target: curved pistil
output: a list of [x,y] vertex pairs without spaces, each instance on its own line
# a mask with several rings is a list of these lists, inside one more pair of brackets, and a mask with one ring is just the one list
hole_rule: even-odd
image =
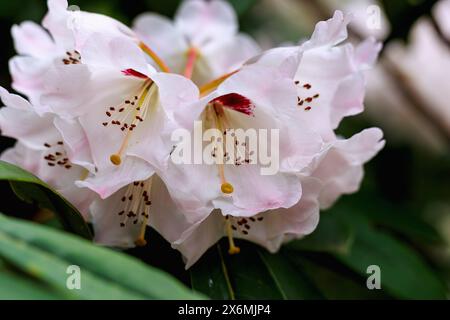
[[233,235],[233,231],[231,221],[229,216],[227,216],[225,217],[226,221],[226,230],[229,243],[229,254],[232,255],[240,253],[240,248],[235,245]]

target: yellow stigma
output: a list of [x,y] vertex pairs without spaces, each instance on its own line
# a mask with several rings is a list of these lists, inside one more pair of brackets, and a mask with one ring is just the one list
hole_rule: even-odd
[[231,255],[239,254],[240,252],[240,248],[235,246],[234,247],[230,247],[228,253]]
[[229,216],[227,217],[226,218],[226,229],[227,235],[229,242],[229,248],[228,252],[231,256],[232,255],[240,253],[240,248],[235,245],[233,237],[233,233],[231,221]]
[[118,166],[122,163],[120,155],[116,154],[114,154],[110,156],[110,160],[114,165]]
[[223,182],[225,183],[222,183],[221,187],[221,191],[226,194],[230,194],[233,193],[234,189],[232,185],[228,182]]
[[147,245],[147,241],[144,238],[140,237],[139,238],[135,240],[135,245],[139,247],[143,247]]

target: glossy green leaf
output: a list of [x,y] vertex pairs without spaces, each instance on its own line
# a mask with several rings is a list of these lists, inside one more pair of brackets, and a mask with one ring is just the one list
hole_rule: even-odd
[[92,236],[89,228],[76,208],[49,186],[32,174],[18,167],[0,160],[0,180],[9,181],[15,193],[22,199],[29,202],[35,202],[42,207],[50,210],[55,213],[67,231],[77,234],[89,240]]
[[373,265],[379,266],[381,270],[381,287],[395,297],[405,299],[441,299],[445,298],[445,288],[442,282],[437,275],[423,260],[416,252],[406,245],[387,234],[383,233],[372,228],[368,225],[360,225],[357,229],[354,243],[350,252],[346,254],[336,254],[337,258],[352,269],[368,278],[367,270],[368,266]]
[[55,292],[49,287],[39,282],[34,279],[14,270],[9,269],[5,264],[0,267],[0,300],[47,300],[62,299],[66,296]]
[[289,255],[290,260],[299,268],[303,270],[306,275],[322,293],[326,299],[337,300],[346,300],[389,299],[390,297],[386,295],[385,290],[369,290],[366,285],[366,279],[363,277],[348,270],[344,270],[337,260],[330,263],[328,256],[327,263],[325,263],[319,259],[312,259],[292,252]]
[[192,285],[194,289],[202,292],[216,299],[318,299],[322,296],[301,271],[289,263],[285,256],[281,254],[271,254],[260,247],[240,240],[239,245],[241,249],[241,254],[231,256],[227,253],[226,246],[223,242],[219,247],[212,248],[191,270]]
[[225,263],[220,245],[217,245],[208,250],[196,264],[190,269],[191,285],[194,290],[201,292],[214,299],[226,300],[235,299],[234,289],[231,285],[229,278],[228,269]]
[[398,208],[383,202],[379,201],[376,208],[367,208],[363,211],[370,220],[376,224],[390,229],[405,236],[418,243],[433,245],[444,243],[443,239],[435,229],[411,212],[403,212]]
[[[68,298],[85,299],[194,299],[202,297],[192,292],[170,276],[159,270],[150,267],[135,259],[120,253],[94,245],[87,241],[71,235],[39,225],[9,218],[0,214],[0,258],[10,265],[59,292]],[[79,266],[81,273],[81,290],[67,290],[66,283],[68,277],[67,268],[72,265]]]
[[340,253],[344,253],[349,251],[354,239],[354,233],[352,227],[345,220],[341,219],[336,215],[330,212],[326,212],[321,215],[319,224],[316,230],[311,234],[302,239],[293,241],[286,246],[291,249],[306,251]]

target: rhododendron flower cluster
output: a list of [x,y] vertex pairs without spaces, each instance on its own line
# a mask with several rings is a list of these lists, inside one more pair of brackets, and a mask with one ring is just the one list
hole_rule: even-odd
[[[239,238],[254,242],[275,253],[284,242],[311,234],[318,224],[320,209],[329,208],[341,195],[356,192],[363,177],[363,165],[384,146],[381,130],[372,127],[346,139],[334,133],[342,119],[362,112],[365,89],[365,71],[376,62],[381,45],[371,38],[355,46],[345,42],[351,17],[337,11],[330,20],[319,22],[310,38],[296,46],[276,48],[263,52],[249,36],[238,33],[237,18],[231,6],[223,0],[204,1],[192,0],[183,2],[173,21],[151,13],[140,15],[131,28],[107,16],[80,11],[69,11],[67,0],[48,0],[49,10],[41,25],[26,22],[13,27],[12,33],[18,55],[9,61],[13,88],[28,99],[2,89],[0,93],[5,107],[0,110],[0,124],[3,135],[18,139],[16,146],[3,154],[2,159],[29,170],[58,190],[77,207],[94,229],[96,243],[121,248],[147,245],[145,234],[149,227],[159,233],[183,255],[187,268],[196,262],[206,250],[223,237],[228,237],[230,255],[240,251],[234,239]],[[263,164],[251,148],[253,135],[239,137],[238,130],[257,133],[258,147],[271,145],[268,155],[277,159],[276,171],[264,174]],[[194,135],[199,123],[202,130],[215,130],[215,135],[187,146],[174,138],[174,133],[182,131]],[[186,157],[200,152],[208,161],[175,163],[174,156]]]

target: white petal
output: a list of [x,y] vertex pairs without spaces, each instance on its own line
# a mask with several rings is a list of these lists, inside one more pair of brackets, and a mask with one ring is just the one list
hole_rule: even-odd
[[33,110],[31,105],[24,99],[18,95],[10,94],[4,89],[0,87],[0,93],[2,100],[7,106],[0,109],[0,126],[3,135],[17,139],[30,148],[41,150],[45,149],[44,143],[48,143],[52,144],[62,139],[53,124],[53,116],[50,115],[40,116]]
[[144,53],[133,41],[122,37],[108,37],[100,33],[94,33],[88,38],[87,38],[83,46],[79,48],[84,63],[90,67],[108,68],[120,72],[128,69],[132,69],[146,75],[154,71],[147,63]]
[[371,128],[363,131],[346,140],[338,140],[331,145],[319,162],[318,166],[312,175],[318,179],[325,185],[320,196],[320,204],[322,208],[329,208],[341,195],[352,193],[358,190],[361,181],[363,176],[363,164],[368,161],[378,153],[385,146],[385,141],[382,140],[383,134],[381,130],[377,128]]
[[303,45],[304,49],[318,48],[324,46],[331,46],[336,45],[347,39],[348,34],[347,31],[347,26],[351,20],[351,16],[343,14],[341,11],[336,11],[331,19],[317,23],[311,39]]
[[92,86],[90,82],[91,74],[87,66],[80,64],[75,65],[59,66],[55,65],[48,69],[43,78],[44,87],[43,92],[40,98],[40,105],[49,106],[54,113],[65,118],[73,118],[84,114],[88,109],[87,102],[87,98],[91,92],[98,88]]
[[171,20],[165,17],[151,13],[144,13],[136,18],[133,24],[133,28],[140,40],[150,47],[158,56],[168,58],[169,63],[172,60],[169,58],[176,54],[183,54],[188,50],[188,45],[181,31],[175,27]]
[[35,57],[45,58],[46,55],[50,55],[54,54],[56,47],[52,40],[50,36],[42,27],[35,23],[30,21],[26,21],[19,25],[13,26],[12,31],[12,36],[14,40],[15,48],[19,54],[28,55]]
[[48,12],[44,18],[42,24],[47,30],[49,30],[52,36],[55,41],[59,46],[68,50],[73,50],[75,43],[73,33],[70,29],[71,25],[71,20],[72,12],[67,11],[68,5],[67,0],[48,0]]
[[72,163],[77,164],[87,169],[92,172],[96,171],[95,170],[95,165],[94,165],[90,149],[89,141],[88,141],[85,133],[78,120],[66,120],[59,118],[55,118],[53,123],[62,136],[63,140],[65,143],[66,151]]
[[207,219],[194,225],[189,229],[185,233],[181,239],[175,242],[172,246],[175,249],[179,250],[182,254],[186,262],[185,268],[188,269],[212,246],[220,240],[225,234],[225,222],[224,218],[220,212],[215,211],[209,215]]
[[231,5],[224,1],[220,0],[204,1],[198,0],[184,1],[175,17],[175,23],[178,29],[182,31],[190,41],[193,46],[200,48],[209,42],[218,39],[225,39],[234,35],[237,30],[237,18]]
[[[220,208],[225,214],[230,214],[236,216],[243,216],[248,217],[268,210],[280,208],[288,208],[296,204],[299,200],[301,196],[301,185],[299,179],[294,175],[279,173],[272,175],[261,175],[260,166],[249,164],[238,167],[233,166],[225,167],[225,175],[227,179],[234,187],[234,192],[229,196],[223,196],[213,201],[216,208]],[[219,179],[217,177],[217,187],[219,190],[220,184]]]
[[123,187],[131,183],[139,181],[145,181],[153,175],[154,171],[153,167],[146,162],[138,158],[131,157],[127,157],[120,166],[115,166],[111,164],[110,166],[99,171],[94,175],[83,181],[77,181],[77,185],[81,187],[86,187],[96,192],[102,199],[106,199]]
[[127,188],[123,188],[105,200],[95,200],[91,206],[92,221],[94,228],[94,241],[99,244],[119,248],[130,248],[135,247],[135,242],[139,235],[141,228],[141,223],[134,224],[133,221],[129,221],[123,228],[120,225],[126,215],[118,215],[124,206],[121,200],[125,193]]
[[440,28],[446,37],[446,38],[450,40],[450,1],[448,0],[441,0],[434,6],[433,10],[433,14]]
[[248,36],[243,34],[240,34],[223,42],[218,45],[208,47],[203,49],[202,53],[211,69],[213,78],[217,78],[222,75],[239,69],[246,61],[260,52],[260,48],[254,40]]

